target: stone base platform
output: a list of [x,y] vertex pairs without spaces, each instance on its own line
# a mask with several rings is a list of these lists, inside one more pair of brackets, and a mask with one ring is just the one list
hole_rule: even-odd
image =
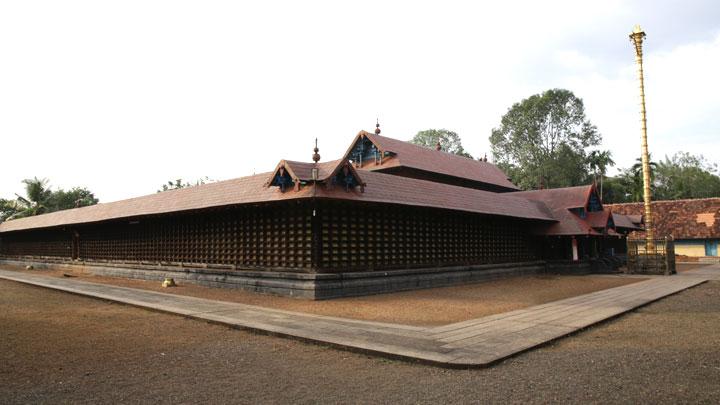
[[70,262],[57,262],[28,259],[18,260],[0,259],[0,265],[26,266],[31,265],[38,269],[63,269],[85,272],[96,275],[160,281],[169,277],[181,282],[188,282],[206,286],[228,288],[238,288],[250,291],[317,300],[354,296],[358,296],[472,283],[515,276],[543,273],[546,269],[546,263],[542,261],[433,268],[409,269],[381,271],[334,273],[311,273],[241,270],[136,264],[101,263],[76,261]]

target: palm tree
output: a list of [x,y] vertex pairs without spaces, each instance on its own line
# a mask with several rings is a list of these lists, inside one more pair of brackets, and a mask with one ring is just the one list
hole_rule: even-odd
[[597,181],[598,174],[600,178],[600,199],[603,200],[603,178],[606,173],[608,166],[613,166],[616,164],[612,159],[612,152],[605,150],[607,151],[592,151],[588,158],[590,168],[594,174],[594,180]]
[[21,218],[41,214],[47,211],[47,203],[52,193],[48,186],[48,179],[39,179],[35,177],[32,179],[27,179],[23,180],[26,192],[26,198],[17,194],[16,207],[17,212],[7,218],[10,219]]
[[[632,189],[632,193],[634,201],[638,202],[643,200],[643,173],[642,160],[640,157],[636,159],[636,162],[629,170],[632,176],[632,181],[633,185]],[[653,187],[654,181],[654,174],[659,164],[651,160],[651,153],[648,156],[649,161],[650,175],[650,186]]]

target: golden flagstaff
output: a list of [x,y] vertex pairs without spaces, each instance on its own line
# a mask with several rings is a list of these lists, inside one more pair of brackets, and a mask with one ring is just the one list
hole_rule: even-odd
[[643,56],[642,47],[643,41],[646,36],[639,25],[635,25],[633,32],[629,36],[635,47],[636,63],[638,67],[641,113],[641,154],[643,174],[643,190],[646,234],[646,248],[648,251],[653,250],[654,246],[653,222],[652,218],[651,207],[650,173],[647,135],[646,114],[644,84],[643,63]]

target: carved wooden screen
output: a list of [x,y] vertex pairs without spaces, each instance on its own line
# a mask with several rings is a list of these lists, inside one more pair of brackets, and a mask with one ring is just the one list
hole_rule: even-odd
[[[168,216],[155,218],[80,226],[75,228],[79,234],[79,258],[83,260],[176,265],[201,265],[210,264],[241,268],[280,269],[306,270],[311,268],[311,254],[312,234],[310,221],[312,211],[308,205],[293,202],[260,206],[250,206],[216,211]],[[65,256],[69,258],[72,252],[71,231],[44,231],[38,230],[14,233],[3,237],[2,254],[10,256],[28,255],[37,256]]]
[[152,219],[111,225],[101,225],[81,229],[81,258],[91,260],[133,261],[180,265],[199,265],[210,264],[232,266],[243,268],[310,269],[311,243],[310,209],[304,205],[293,203],[260,206],[240,207],[236,209]]
[[433,209],[391,206],[365,205],[335,202],[325,202],[319,207],[321,222],[321,239],[319,269],[323,271],[336,271],[428,267],[523,261],[535,259],[527,224],[515,220]]
[[[343,202],[322,201],[314,207],[318,217],[313,217],[312,202],[286,202],[211,211],[80,226],[66,230],[41,230],[11,233],[3,236],[0,253],[7,256],[49,256],[70,258],[72,254],[72,231],[79,233],[79,258],[86,261],[178,265],[215,265],[238,269],[318,271],[335,272],[446,266],[523,261],[535,259],[527,224],[516,220],[435,209]],[[313,253],[313,220],[316,224],[316,247]]]
[[46,257],[70,259],[72,254],[72,235],[69,231],[61,229],[50,229],[48,230],[39,230],[31,232],[19,232],[3,235],[0,245],[0,253],[7,256],[23,256]]

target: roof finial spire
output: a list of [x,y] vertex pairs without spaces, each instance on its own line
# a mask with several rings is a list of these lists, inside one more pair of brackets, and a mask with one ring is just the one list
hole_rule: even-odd
[[312,160],[316,163],[318,163],[320,159],[319,150],[318,146],[317,145],[317,138],[315,138],[315,146],[313,150],[314,152],[312,156]]
[[379,118],[376,118],[376,125],[375,134],[378,135],[381,133],[379,121]]
[[437,151],[441,151],[442,150],[442,146],[439,139],[438,138],[437,144],[436,142],[435,148]]

